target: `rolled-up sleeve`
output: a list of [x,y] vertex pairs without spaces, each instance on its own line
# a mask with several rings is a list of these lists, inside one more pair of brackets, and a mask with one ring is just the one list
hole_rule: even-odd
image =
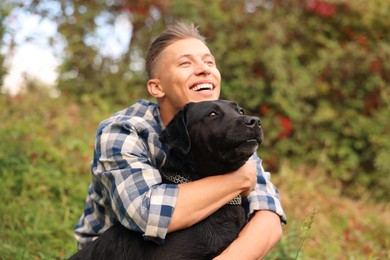
[[255,211],[260,210],[266,210],[271,211],[279,215],[282,223],[285,224],[287,223],[286,216],[281,204],[280,198],[278,190],[275,186],[271,181],[269,172],[264,171],[261,159],[255,154],[251,157],[256,161],[257,169],[257,184],[254,190],[247,197],[244,202],[249,216]]
[[[96,139],[94,160],[92,167],[92,181],[89,194],[86,203],[88,209],[84,214],[84,218],[79,223],[80,228],[75,231],[82,231],[86,234],[100,234],[117,221],[129,229],[142,233],[146,239],[152,240],[160,244],[164,241],[177,199],[178,193],[178,186],[173,184],[162,184],[161,175],[157,169],[155,159],[156,155],[161,154],[158,136],[156,132],[151,132],[144,126],[137,128],[138,124],[146,124],[144,119],[131,118],[132,122],[116,122],[101,126]],[[84,240],[80,237],[79,241]]]

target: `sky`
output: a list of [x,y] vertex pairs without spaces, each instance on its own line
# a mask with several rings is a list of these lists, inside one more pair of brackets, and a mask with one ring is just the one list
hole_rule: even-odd
[[[13,95],[17,94],[21,89],[24,83],[25,79],[24,75],[28,75],[31,79],[36,79],[48,86],[55,86],[56,80],[58,76],[57,69],[61,62],[61,55],[64,45],[64,43],[58,35],[56,24],[48,19],[42,19],[40,16],[26,13],[20,9],[15,9],[6,21],[8,25],[10,32],[14,37],[16,45],[12,53],[9,47],[10,35],[6,36],[5,40],[6,44],[3,44],[0,49],[1,53],[6,54],[6,60],[5,64],[8,69],[8,75],[4,78],[3,87],[4,91]],[[131,36],[131,24],[126,14],[118,16],[113,27],[104,23],[104,16],[96,17],[96,23],[100,25],[96,33],[96,37],[88,39],[88,44],[95,46],[104,55],[115,57],[122,54],[127,47]],[[49,1],[51,10],[55,11],[60,5],[54,1]],[[49,38],[54,36],[57,40],[54,46],[49,45]]]
[[[11,28],[10,32],[14,33],[15,41],[18,46],[11,53],[8,45],[6,44],[2,46],[1,52],[7,55],[6,63],[9,73],[5,78],[3,84],[5,90],[12,94],[16,94],[20,89],[23,84],[23,74],[27,74],[34,78],[36,78],[49,85],[53,85],[57,77],[56,69],[59,64],[59,59],[55,54],[55,50],[47,46],[46,39],[55,34],[56,33],[56,29],[55,25],[47,20],[40,22],[39,16],[26,14],[22,12],[13,12],[7,21]],[[28,38],[34,39],[26,43]]]

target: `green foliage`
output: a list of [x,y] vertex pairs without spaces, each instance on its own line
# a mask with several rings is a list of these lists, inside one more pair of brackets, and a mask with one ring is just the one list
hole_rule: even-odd
[[59,24],[59,32],[67,42],[64,52],[64,60],[61,66],[58,87],[64,94],[76,97],[76,100],[83,102],[92,100],[99,104],[102,100],[113,103],[125,104],[130,100],[136,99],[146,93],[146,88],[134,87],[138,85],[146,86],[145,78],[130,70],[131,56],[135,49],[129,47],[127,52],[117,59],[100,53],[98,47],[88,43],[88,38],[94,38],[96,41],[96,32],[99,28],[97,16],[106,21],[105,26],[114,26],[118,13],[118,7],[114,4],[110,4],[105,1],[75,1],[71,2],[62,2],[62,9],[69,11],[60,13],[61,21]]
[[80,215],[90,177],[89,172],[89,161],[91,157],[94,132],[97,124],[94,112],[101,116],[96,108],[86,106],[82,112],[78,105],[61,99],[52,99],[42,91],[35,93],[29,93],[25,96],[8,97],[4,95],[0,96],[1,111],[0,118],[3,123],[0,128],[0,194],[1,198],[0,215],[1,230],[0,235],[0,251],[1,259],[63,259],[77,248],[73,236],[73,228]]
[[[0,44],[4,41],[4,37],[7,29],[5,25],[4,26],[4,21],[9,15],[10,11],[10,7],[7,6],[9,5],[3,4],[0,7]],[[6,69],[4,65],[5,59],[5,55],[2,53],[0,53],[0,83],[3,82],[3,79],[6,74]],[[1,83],[0,85],[0,91],[1,89]]]
[[[283,239],[268,259],[320,258],[344,257],[346,251],[353,257],[389,258],[385,252],[389,245],[388,207],[370,207],[364,212],[367,202],[348,202],[338,196],[346,194],[355,198],[372,198],[386,201],[390,194],[390,167],[387,161],[390,156],[390,37],[388,33],[390,5],[388,0],[278,1],[193,0],[147,1],[60,1],[61,11],[54,14],[45,9],[47,0],[33,1],[29,4],[15,0],[14,5],[57,22],[59,33],[65,45],[58,84],[62,96],[57,99],[49,98],[47,91],[30,82],[25,94],[13,97],[0,95],[0,195],[3,202],[0,206],[0,254],[3,259],[64,259],[76,250],[72,232],[81,212],[89,178],[89,164],[97,124],[108,115],[140,98],[147,98],[145,73],[133,67],[134,63],[141,62],[151,41],[168,24],[177,19],[195,22],[205,35],[222,74],[222,98],[237,100],[250,114],[261,115],[266,140],[259,151],[267,169],[277,173],[282,162],[289,161],[289,171],[282,168],[280,189],[289,221]],[[116,58],[102,55],[97,47],[87,43],[87,39],[94,36],[101,25],[95,17],[105,16],[105,24],[113,25],[117,16],[126,13],[133,26],[132,37],[126,52]],[[0,5],[0,42],[4,42],[7,26],[3,21],[11,11]],[[312,224],[296,219],[310,219],[312,207],[311,202],[322,206]],[[291,171],[304,164],[309,169],[301,174]],[[6,72],[0,68],[0,82]],[[319,191],[317,187],[329,187],[326,191]],[[0,66],[4,61],[4,56],[0,55]]]
[[173,17],[180,17],[197,23],[208,39],[210,48],[217,58],[223,79],[222,97],[238,101],[248,112],[261,115],[266,135],[262,157],[269,168],[277,167],[282,159],[286,158],[297,163],[321,167],[332,177],[341,181],[344,193],[357,197],[362,196],[366,189],[371,190],[373,198],[386,199],[390,194],[389,169],[384,158],[390,154],[387,138],[390,134],[389,126],[390,96],[390,67],[387,61],[390,57],[390,39],[386,29],[390,27],[390,20],[385,17],[385,10],[390,11],[390,2],[378,0],[368,2],[358,1],[274,1],[272,6],[262,5],[255,1],[221,1],[209,1],[205,4],[198,1],[171,1],[171,12]]
[[[141,97],[147,97],[145,73],[131,67],[146,55],[147,48],[156,35],[168,24],[175,20],[193,21],[207,37],[210,48],[217,59],[223,78],[222,98],[237,100],[249,113],[261,115],[266,135],[262,157],[267,168],[274,171],[278,168],[284,157],[299,164],[323,167],[332,178],[341,180],[343,193],[356,197],[362,196],[366,190],[370,190],[374,199],[386,199],[390,194],[389,168],[385,162],[390,150],[387,138],[389,134],[390,84],[390,37],[386,30],[390,25],[386,15],[390,9],[390,3],[384,0],[364,1],[319,0],[307,1],[296,0],[282,1],[240,1],[222,0],[201,2],[193,0],[179,1],[128,1],[118,2],[96,0],[86,1],[61,2],[61,12],[51,17],[58,22],[59,32],[65,42],[65,46],[58,85],[63,95],[74,98],[78,103],[112,104],[124,106]],[[104,26],[113,25],[118,14],[126,14],[133,27],[131,40],[127,51],[115,59],[102,54],[97,47],[88,43],[88,39],[94,36],[101,25],[97,18],[105,18]],[[25,9],[43,13],[45,0],[34,2]]]
[[277,177],[274,181],[281,191],[282,202],[287,212],[289,222],[284,228],[284,234],[281,241],[271,252],[266,259],[387,259],[390,255],[389,247],[390,223],[389,215],[390,209],[387,202],[373,204],[364,199],[354,200],[347,197],[339,197],[337,190],[337,184],[323,174],[323,169],[318,168],[292,167],[290,163],[283,163]]
[[[81,214],[88,185],[90,181],[89,166],[93,150],[94,136],[98,123],[120,107],[99,106],[86,102],[80,105],[62,95],[59,99],[51,99],[46,90],[35,87],[27,93],[13,97],[0,95],[0,119],[3,123],[0,127],[0,197],[2,202],[0,206],[0,259],[66,259],[76,251],[76,244],[73,234],[73,228]],[[280,190],[285,211],[287,212],[289,223],[284,229],[284,235],[281,241],[266,259],[300,259],[345,257],[345,250],[351,256],[386,257],[385,250],[389,246],[386,238],[390,233],[388,219],[388,208],[380,206],[373,207],[356,205],[355,201],[343,201],[336,193],[328,179],[320,173],[292,171],[291,166],[285,166],[273,180]],[[342,240],[338,239],[347,236]]]
[[[102,0],[94,0],[92,1],[81,1],[61,2],[61,11],[57,18],[59,22],[59,32],[66,43],[63,62],[60,68],[58,87],[65,95],[75,97],[78,102],[92,101],[99,105],[102,101],[114,104],[127,105],[130,100],[135,100],[147,96],[146,84],[147,78],[143,70],[143,59],[146,55],[147,48],[151,43],[153,35],[162,30],[158,25],[148,26],[155,19],[152,13],[147,12],[146,6],[162,8],[163,2],[155,1],[140,3],[136,1],[123,1],[119,2]],[[113,29],[119,15],[126,16],[132,25],[131,38],[126,51],[117,57],[113,57],[100,52],[99,47],[88,42],[88,40],[99,41],[97,33],[103,26]],[[35,8],[40,9],[39,2]]]

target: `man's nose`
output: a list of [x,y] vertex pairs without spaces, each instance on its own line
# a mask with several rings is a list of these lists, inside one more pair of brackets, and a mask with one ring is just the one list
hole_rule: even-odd
[[198,75],[199,75],[203,74],[208,75],[211,73],[211,69],[209,65],[206,63],[202,61],[201,61],[196,64],[196,69],[195,74]]

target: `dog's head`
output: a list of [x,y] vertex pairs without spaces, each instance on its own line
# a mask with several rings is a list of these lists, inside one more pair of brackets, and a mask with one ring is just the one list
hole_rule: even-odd
[[236,170],[243,165],[250,156],[255,152],[262,141],[263,135],[260,123],[260,119],[256,117],[245,115],[242,108],[235,102],[224,100],[218,100],[214,101],[206,101],[188,104],[176,114],[172,120],[162,132],[160,136],[161,141],[167,144],[169,149],[168,163],[171,167],[179,167],[171,170],[182,171],[181,174],[192,175],[187,177],[195,179],[213,175],[221,174]]

